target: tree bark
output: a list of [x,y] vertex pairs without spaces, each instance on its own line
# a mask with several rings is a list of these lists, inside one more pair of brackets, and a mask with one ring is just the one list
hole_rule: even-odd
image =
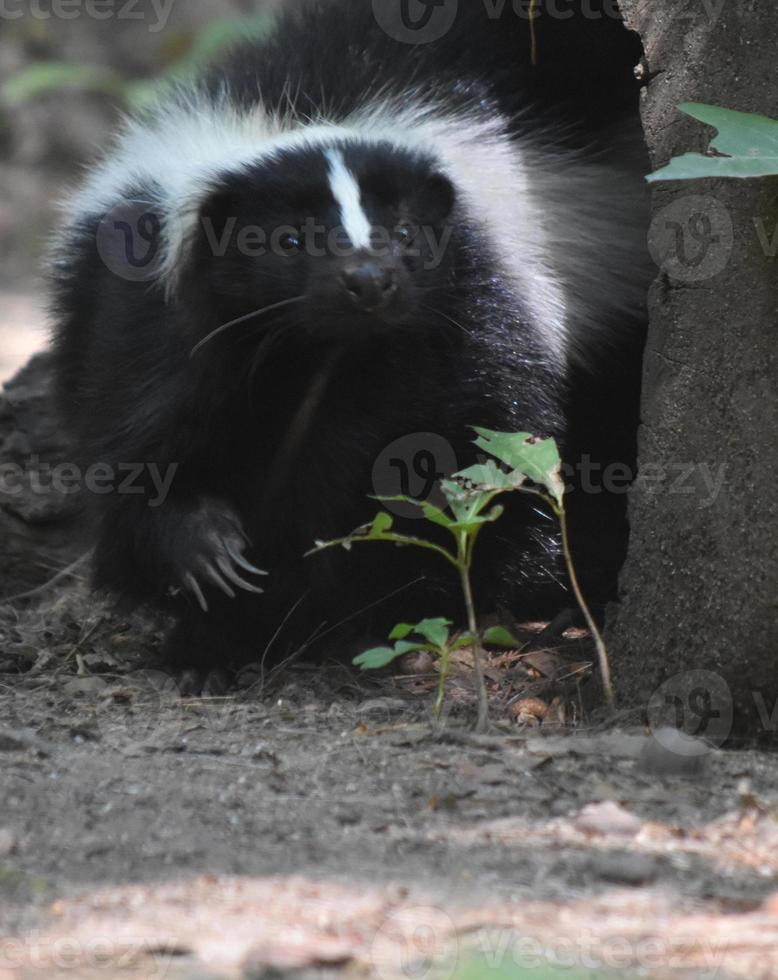
[[[650,242],[661,267],[650,297],[650,324],[644,371],[643,422],[640,437],[640,478],[630,500],[631,543],[621,582],[621,600],[608,630],[616,687],[621,704],[648,710],[651,722],[671,721],[720,742],[730,733],[767,733],[778,696],[778,380],[778,271],[774,257],[778,216],[778,180],[666,182],[656,186]],[[676,111],[682,101],[700,101],[778,118],[778,21],[772,4],[665,0],[621,0],[625,21],[643,37],[649,81],[641,110],[649,149],[655,168],[681,152],[704,150],[712,131]]]

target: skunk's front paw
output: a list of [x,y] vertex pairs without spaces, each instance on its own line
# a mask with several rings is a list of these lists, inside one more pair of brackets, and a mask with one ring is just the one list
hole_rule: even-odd
[[174,544],[172,593],[188,592],[206,613],[209,609],[206,593],[207,588],[215,587],[230,598],[236,598],[236,589],[260,595],[264,590],[249,580],[246,576],[262,576],[268,574],[249,562],[243,554],[250,544],[238,517],[228,505],[211,499],[203,499],[198,508],[190,512],[183,521]]

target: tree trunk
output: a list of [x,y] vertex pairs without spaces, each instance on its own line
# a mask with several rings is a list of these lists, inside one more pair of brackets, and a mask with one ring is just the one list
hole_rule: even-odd
[[[777,341],[778,277],[775,263],[778,180],[666,182],[656,188],[650,242],[661,268],[650,297],[650,325],[645,364],[640,459],[642,475],[631,496],[631,548],[621,579],[621,600],[609,629],[616,688],[622,705],[649,709],[650,722],[672,721],[720,743],[729,733],[766,733],[778,695],[778,345]],[[712,131],[676,111],[682,101],[704,102],[778,118],[778,78],[774,61],[778,45],[778,19],[773,4],[713,0],[621,0],[625,20],[643,37],[649,82],[641,112],[654,167],[682,152],[704,150]]]

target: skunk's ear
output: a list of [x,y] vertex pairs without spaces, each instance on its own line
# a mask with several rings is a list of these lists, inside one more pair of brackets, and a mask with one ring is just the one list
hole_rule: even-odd
[[151,282],[164,276],[164,212],[159,204],[147,199],[148,195],[139,190],[113,206],[98,222],[95,229],[95,243],[99,257],[108,270],[120,279],[129,282]]
[[421,222],[436,223],[443,221],[450,215],[456,202],[456,191],[454,186],[447,176],[439,172],[432,172],[425,179],[414,196],[413,207],[414,213]]
[[225,186],[213,186],[193,205],[188,222],[189,226],[183,244],[181,267],[191,289],[196,293],[207,283],[218,295],[232,295],[242,291],[241,279],[234,274],[236,231],[240,228],[241,195],[238,189]]
[[211,188],[199,204],[195,236],[198,241],[208,241],[221,240],[228,231],[238,223],[241,214],[242,196],[239,190],[233,187],[226,186]]

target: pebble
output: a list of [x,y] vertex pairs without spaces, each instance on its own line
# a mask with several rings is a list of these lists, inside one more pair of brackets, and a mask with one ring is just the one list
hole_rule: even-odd
[[17,848],[17,840],[13,831],[8,828],[0,828],[0,857],[4,857],[12,853]]
[[640,830],[643,822],[635,815],[618,804],[612,801],[591,804],[583,808],[574,820],[575,827],[583,832],[607,836],[634,837]]
[[13,730],[0,728],[0,752],[8,751],[12,752],[17,751],[26,751],[33,749],[41,755],[46,755],[46,748],[43,742],[34,733],[24,730]]
[[616,884],[631,885],[638,886],[652,881],[657,877],[658,871],[657,861],[652,856],[629,852],[604,852],[593,855],[588,864],[591,873],[601,879]]
[[87,677],[78,677],[68,680],[63,686],[63,693],[71,697],[88,697],[103,694],[108,683],[102,678],[98,677],[89,676]]

